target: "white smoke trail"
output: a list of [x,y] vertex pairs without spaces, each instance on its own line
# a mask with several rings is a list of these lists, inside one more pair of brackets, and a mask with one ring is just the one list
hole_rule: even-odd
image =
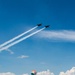
[[11,53],[9,54],[14,54],[14,52],[9,49],[7,49],[5,50]]
[[0,49],[0,51],[2,51],[9,48],[14,45],[26,39],[39,32],[45,29],[45,27],[41,29],[28,35],[29,36],[26,36],[14,42],[13,42],[10,44]]
[[0,45],[0,49],[1,48],[6,45],[10,43],[24,35],[33,30],[37,28],[39,26],[36,26],[31,29],[27,31],[26,31],[23,33],[19,35],[8,41]]

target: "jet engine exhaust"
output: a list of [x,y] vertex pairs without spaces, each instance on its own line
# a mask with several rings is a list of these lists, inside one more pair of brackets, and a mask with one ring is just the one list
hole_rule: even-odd
[[0,48],[2,48],[2,47],[7,45],[12,42],[26,34],[31,31],[37,28],[39,26],[36,26],[30,29],[31,30],[26,31],[19,35],[15,37],[4,43],[0,45]]
[[7,49],[13,46],[26,39],[32,36],[41,31],[45,29],[47,27],[43,27],[45,28],[40,28],[42,29],[38,30],[37,31],[30,34],[14,42],[13,42],[10,44],[1,48],[0,51],[6,50]]

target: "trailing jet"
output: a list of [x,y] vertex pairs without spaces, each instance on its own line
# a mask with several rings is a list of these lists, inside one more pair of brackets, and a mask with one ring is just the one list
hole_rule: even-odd
[[48,26],[44,26],[47,28],[51,25],[46,25]]
[[43,24],[37,24],[37,26],[41,26]]

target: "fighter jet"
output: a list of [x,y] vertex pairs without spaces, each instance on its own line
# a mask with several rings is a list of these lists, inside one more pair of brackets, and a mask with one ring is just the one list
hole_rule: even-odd
[[44,26],[47,28],[51,25],[46,25],[48,26]]
[[37,26],[41,26],[43,24],[37,24]]

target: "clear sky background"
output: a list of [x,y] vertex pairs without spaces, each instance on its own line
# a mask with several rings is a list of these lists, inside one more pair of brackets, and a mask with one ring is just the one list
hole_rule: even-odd
[[[75,0],[0,0],[0,44],[1,44],[10,39],[27,30],[35,26],[39,23],[42,23],[43,25],[42,27],[48,24],[52,25],[50,26],[52,27],[44,30],[47,31],[61,31],[65,30],[72,31],[74,32],[75,28]],[[1,52],[0,55],[0,72],[13,72],[17,74],[15,75],[20,75],[23,73],[29,73],[30,75],[31,70],[36,69],[37,71],[41,71],[44,70],[49,69],[57,75],[62,71],[65,71],[75,66],[75,41],[66,41],[61,39],[60,41],[58,40],[49,39],[45,38],[41,38],[38,36],[36,36],[37,34],[34,36],[33,36],[10,48],[10,49],[15,53],[11,55],[9,52],[5,51]],[[25,59],[17,58],[22,55],[28,56],[28,58],[23,58]],[[40,29],[39,27],[38,29]],[[38,34],[40,34],[39,32]]]

